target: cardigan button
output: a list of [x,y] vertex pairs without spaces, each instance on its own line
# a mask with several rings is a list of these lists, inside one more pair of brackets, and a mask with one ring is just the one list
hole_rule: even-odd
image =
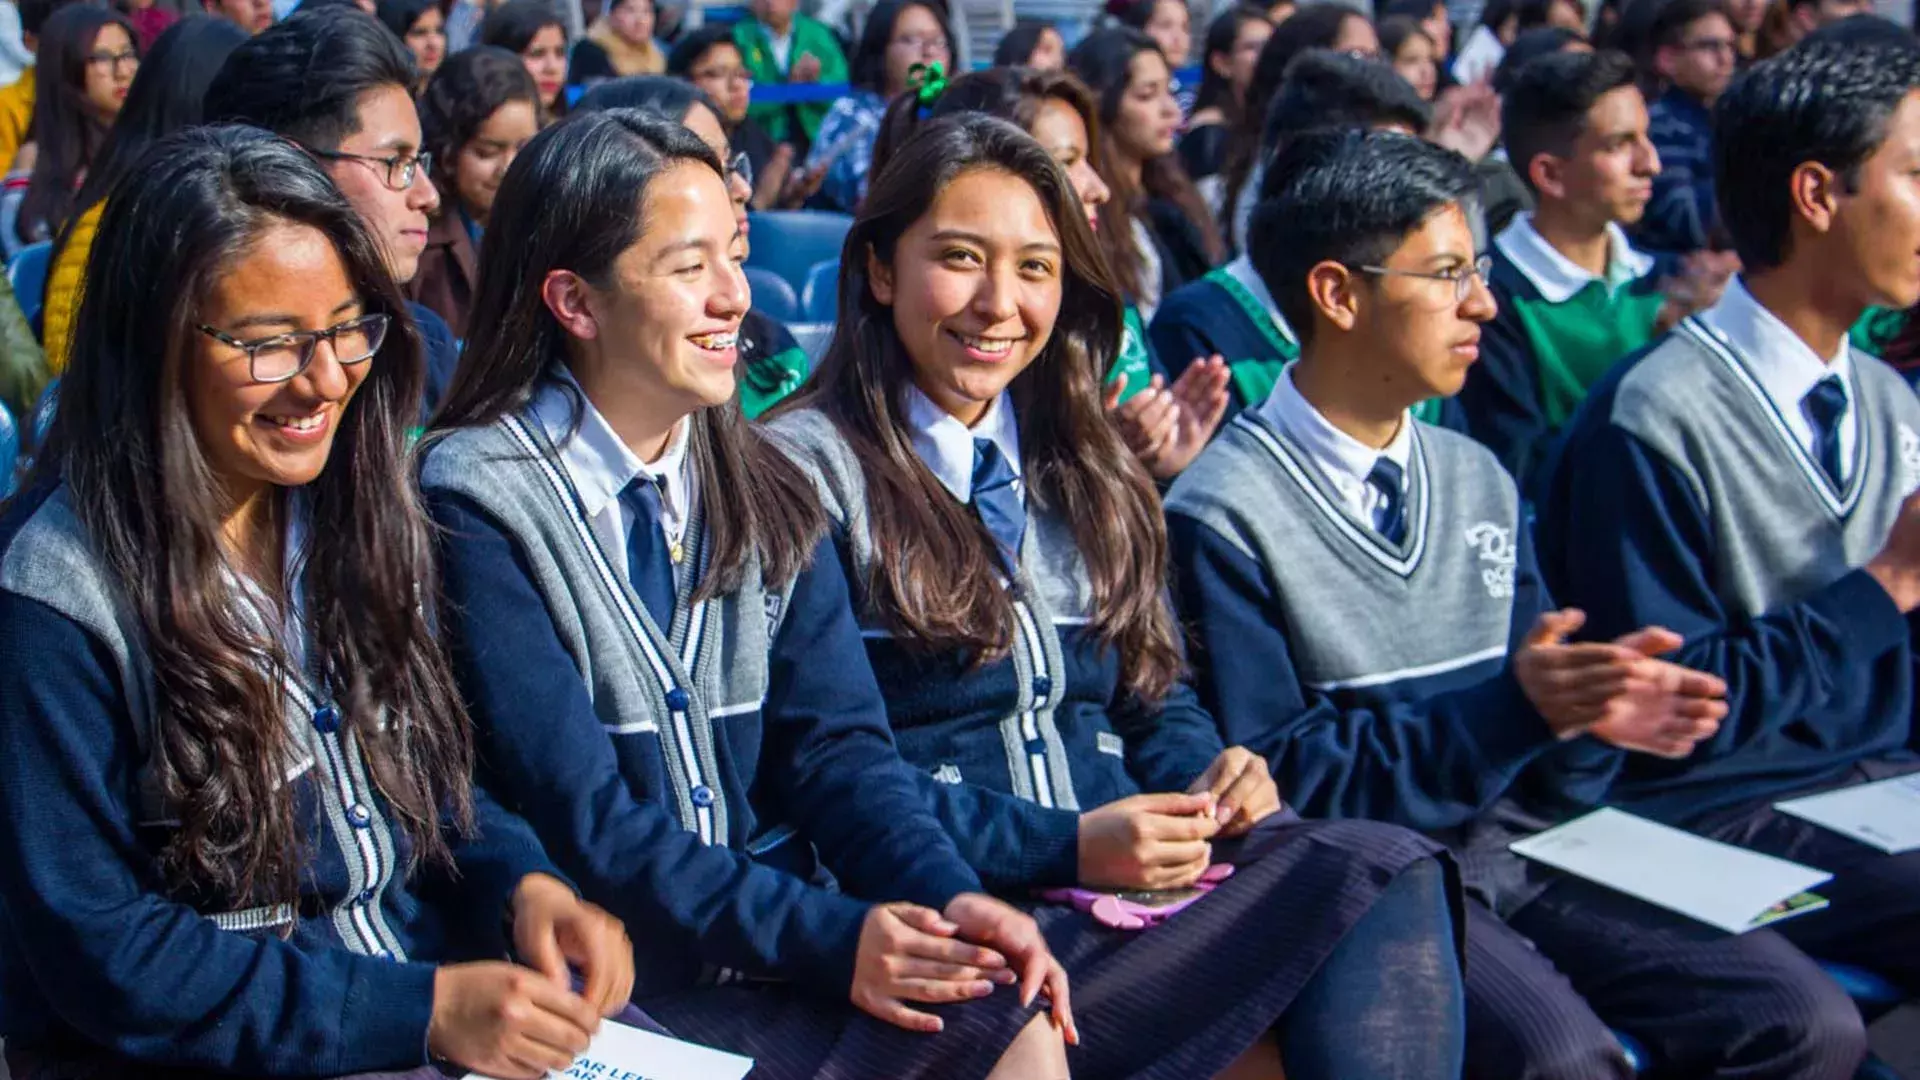
[[1053,689],[1053,683],[1051,678],[1041,674],[1033,679],[1032,688],[1037,703],[1043,703],[1051,696]]
[[347,808],[347,816],[351,825],[357,829],[364,829],[370,826],[372,819],[371,809],[364,804],[357,803]]
[[690,697],[684,689],[676,687],[666,693],[665,700],[669,709],[675,712],[685,712],[690,706]]
[[691,790],[691,799],[695,806],[703,809],[711,807],[715,800],[714,792],[707,785],[698,785]]
[[331,735],[338,731],[341,718],[340,713],[336,706],[330,703],[319,707],[313,714],[312,721],[314,728],[321,734]]

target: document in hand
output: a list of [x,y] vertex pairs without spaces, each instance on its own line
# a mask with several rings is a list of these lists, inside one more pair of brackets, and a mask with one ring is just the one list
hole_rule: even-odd
[[1607,807],[1509,846],[1515,853],[1736,934],[1827,906],[1820,898],[1802,894],[1833,876],[1809,867],[1723,844]]
[[1900,854],[1920,849],[1920,773],[1860,785],[1774,804],[1776,810],[1817,824],[1890,854]]
[[[638,1029],[612,1021],[605,1021],[585,1052],[565,1071],[549,1073],[550,1080],[742,1080],[753,1065],[753,1060]],[[469,1073],[463,1080],[493,1080],[478,1073]]]

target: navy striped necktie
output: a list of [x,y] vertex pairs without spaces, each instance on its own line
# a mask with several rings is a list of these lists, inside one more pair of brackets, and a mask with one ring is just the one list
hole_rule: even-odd
[[1404,471],[1402,466],[1383,454],[1376,461],[1366,481],[1383,496],[1374,514],[1374,526],[1379,535],[1396,546],[1404,542],[1407,525],[1404,492]]
[[1013,468],[995,442],[986,438],[975,438],[970,504],[980,519],[999,544],[1009,567],[1017,566],[1026,522],[1024,504]]
[[676,595],[676,587],[669,543],[662,527],[662,503],[659,480],[643,473],[635,477],[622,492],[621,499],[633,511],[634,519],[627,538],[628,575],[631,585],[657,627],[666,632],[673,620]]

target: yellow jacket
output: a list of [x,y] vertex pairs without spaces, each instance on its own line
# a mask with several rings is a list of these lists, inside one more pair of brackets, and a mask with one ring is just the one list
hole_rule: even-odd
[[15,83],[0,89],[0,172],[4,172],[10,165],[27,138],[35,103],[35,69],[29,66]]
[[76,218],[69,240],[56,251],[48,275],[44,308],[42,338],[49,368],[57,376],[67,364],[74,318],[77,314],[90,251],[106,202],[102,199]]

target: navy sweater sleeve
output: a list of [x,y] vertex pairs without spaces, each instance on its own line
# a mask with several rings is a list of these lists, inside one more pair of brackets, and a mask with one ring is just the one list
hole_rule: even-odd
[[893,742],[882,697],[852,615],[846,581],[830,538],[822,540],[809,568],[799,575],[771,651],[769,692],[762,710],[770,751],[761,775],[772,777],[794,822],[819,848],[825,862],[851,894],[875,900],[910,900],[941,911],[956,894],[982,889],[978,876],[969,868],[938,821],[927,811],[918,773],[901,759]]
[[1480,359],[1469,371],[1458,400],[1465,417],[1467,434],[1492,451],[1525,493],[1528,489],[1550,430],[1540,404],[1537,358],[1525,331],[1503,301],[1500,315],[1482,327]]
[[1153,353],[1161,364],[1169,382],[1178,378],[1194,360],[1208,358],[1218,350],[1206,335],[1185,297],[1177,293],[1169,295],[1148,326],[1148,337]]
[[[1833,691],[1854,681],[1839,677],[1850,669],[1866,667],[1907,639],[1907,622],[1881,586],[1863,570],[1855,570],[1799,600],[1751,618],[1736,618],[1720,604],[1713,581],[1711,528],[1705,511],[1675,468],[1626,431],[1600,421],[1582,430],[1579,446],[1567,446],[1567,461],[1580,463],[1556,479],[1550,507],[1541,519],[1545,541],[1562,556],[1549,565],[1549,579],[1562,599],[1588,612],[1587,635],[1604,640],[1646,625],[1665,626],[1687,639],[1667,660],[1723,677],[1729,685],[1729,713],[1715,736],[1699,744],[1680,769],[1732,753],[1760,735],[1831,706]],[[1568,497],[1577,482],[1578,497]]]
[[[1201,694],[1231,744],[1245,745],[1268,758],[1282,796],[1307,816],[1368,818],[1430,831],[1457,825],[1477,815],[1510,788],[1524,770],[1558,744],[1511,676],[1505,672],[1470,688],[1422,700],[1376,708],[1345,704],[1303,685],[1291,656],[1283,604],[1258,564],[1211,528],[1177,511],[1169,516],[1176,582],[1196,644],[1196,672]],[[1517,595],[1515,621],[1540,602]]]
[[[10,942],[55,1018],[108,1052],[138,1061],[255,1075],[330,1075],[412,1067],[425,1062],[435,969],[431,964],[401,964],[336,949],[304,951],[273,935],[254,937],[223,931],[200,913],[161,895],[158,869],[136,835],[137,811],[130,801],[139,757],[116,670],[104,647],[69,620],[36,601],[0,591],[0,873],[0,903]],[[9,1002],[10,1020],[17,1020],[22,1003]]]
[[1218,727],[1189,684],[1177,682],[1163,702],[1147,707],[1123,692],[1110,713],[1111,724],[1124,741],[1129,772],[1145,793],[1183,792],[1202,775],[1225,748]]
[[706,962],[804,981],[842,998],[848,990],[866,902],[820,889],[729,848],[704,844],[664,808],[634,795],[621,774],[616,754],[516,545],[490,517],[465,498],[432,492],[428,504],[442,531],[447,624],[455,673],[473,713],[485,778],[531,824],[555,859],[589,899],[608,908],[641,934],[686,934]]

